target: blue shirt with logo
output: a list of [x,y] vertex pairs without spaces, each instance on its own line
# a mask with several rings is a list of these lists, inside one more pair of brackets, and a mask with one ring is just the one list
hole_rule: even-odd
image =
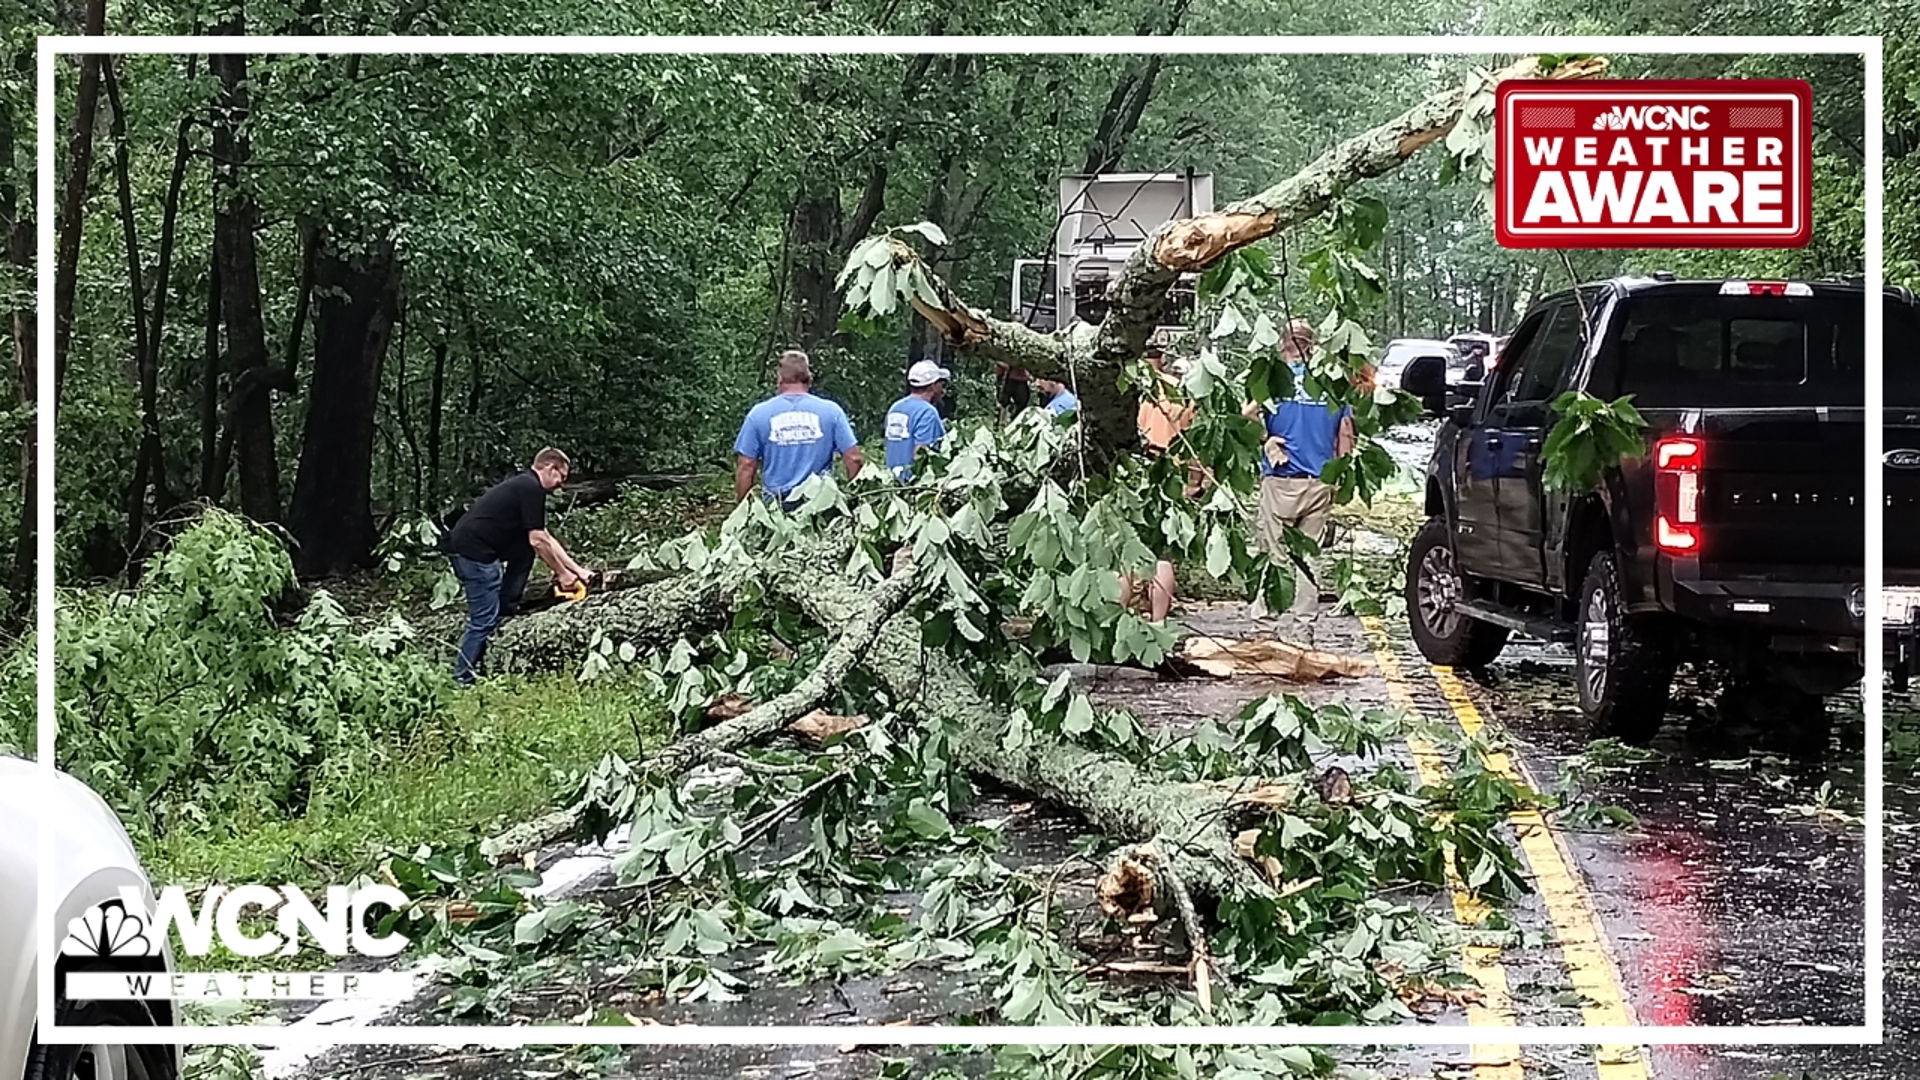
[[923,398],[910,394],[891,405],[885,423],[886,465],[903,478],[909,477],[917,448],[936,444],[945,436],[944,426],[936,406]]
[[1063,388],[1060,393],[1056,395],[1048,402],[1046,407],[1056,415],[1062,415],[1077,410],[1080,403],[1078,398],[1070,391]]
[[1284,441],[1287,460],[1275,469],[1263,454],[1261,461],[1262,475],[1319,478],[1326,465],[1333,459],[1340,422],[1352,412],[1347,406],[1335,409],[1323,402],[1307,398],[1304,386],[1304,368],[1294,367],[1295,398],[1267,407],[1265,425],[1267,433]]
[[834,453],[845,453],[858,445],[847,414],[839,405],[807,393],[779,395],[757,405],[748,413],[734,447],[736,454],[760,461],[762,485],[769,494],[784,498],[810,477],[830,470]]

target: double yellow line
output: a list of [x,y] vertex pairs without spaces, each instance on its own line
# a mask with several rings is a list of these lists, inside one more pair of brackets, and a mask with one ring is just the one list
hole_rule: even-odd
[[[1631,1026],[1634,1022],[1625,1000],[1604,931],[1588,893],[1561,840],[1536,809],[1522,809],[1509,816],[1553,927],[1573,989],[1581,995],[1583,1020],[1589,1026]],[[1517,1021],[1499,947],[1469,945],[1462,964],[1480,987],[1482,1002],[1467,1007],[1469,1025],[1477,1027],[1512,1027]],[[1393,705],[1417,715],[1419,711],[1385,629],[1378,617],[1361,617]],[[1449,667],[1430,669],[1458,725],[1470,736],[1479,734],[1486,724],[1467,691]],[[1476,1080],[1523,1080],[1518,1046],[1475,1045],[1473,1051]],[[1638,1048],[1606,1045],[1596,1051],[1598,1080],[1647,1080],[1647,1069]],[[1449,851],[1447,870],[1457,920],[1470,930],[1484,923],[1487,907],[1470,895],[1456,873]],[[1447,769],[1436,748],[1418,736],[1408,739],[1422,781],[1435,784],[1446,781]],[[1502,752],[1489,755],[1487,768],[1510,780],[1535,786],[1523,768]]]

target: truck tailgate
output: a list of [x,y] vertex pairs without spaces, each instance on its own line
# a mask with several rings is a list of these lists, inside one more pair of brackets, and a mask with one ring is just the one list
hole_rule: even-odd
[[1790,567],[1795,577],[1858,581],[1864,561],[1864,410],[1857,408],[1777,408],[1742,410],[1712,410],[1694,414],[1695,431],[1704,441],[1700,495],[1702,575],[1712,577],[1769,576]]

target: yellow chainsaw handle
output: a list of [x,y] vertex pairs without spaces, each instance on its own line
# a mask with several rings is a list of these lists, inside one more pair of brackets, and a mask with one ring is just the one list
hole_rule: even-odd
[[572,590],[564,590],[555,583],[553,590],[555,597],[571,602],[577,602],[583,600],[587,594],[587,588],[584,581],[579,581]]

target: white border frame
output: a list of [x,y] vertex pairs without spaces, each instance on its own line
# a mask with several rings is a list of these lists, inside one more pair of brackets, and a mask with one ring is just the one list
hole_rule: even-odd
[[[185,1026],[152,1030],[54,1024],[54,964],[39,964],[38,1008],[41,1040],[48,1043],[205,1044],[324,1047],[338,1044],[484,1046],[641,1044],[964,1045],[1156,1044],[1317,1045],[1876,1045],[1884,1039],[1882,606],[1884,493],[1882,455],[1883,130],[1881,37],[1657,36],[1367,37],[582,37],[47,37],[38,39],[39,357],[53,357],[53,269],[55,242],[55,57],[62,54],[287,53],[346,54],[764,54],[1042,53],[1047,54],[1528,54],[1549,53],[1858,55],[1864,61],[1865,125],[1866,416],[1866,596],[1863,692],[1866,862],[1864,896],[1865,1024],[1848,1026],[1262,1027],[1053,1027],[928,1025],[880,1029],[848,1026],[641,1026],[629,1027],[408,1025],[303,1029],[257,1026]],[[42,377],[38,404],[38,780],[51,791],[54,776],[55,422],[50,378]],[[57,930],[50,917],[38,940],[42,957],[57,957]],[[40,866],[53,865],[51,837],[42,820],[37,835]],[[39,910],[56,912],[50,875],[40,874]]]

